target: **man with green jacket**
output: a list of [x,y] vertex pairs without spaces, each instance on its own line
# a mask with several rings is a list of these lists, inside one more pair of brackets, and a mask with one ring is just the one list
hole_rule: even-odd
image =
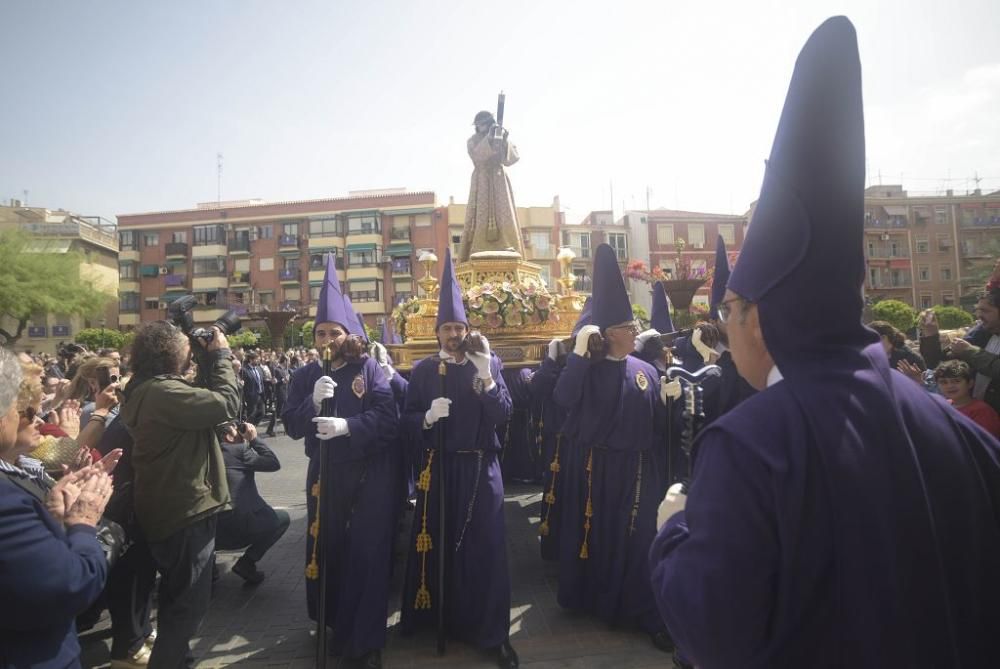
[[182,378],[191,361],[191,345],[186,335],[166,320],[140,325],[132,347],[131,365],[134,374],[128,385],[120,417],[135,441],[132,458],[135,514],[161,576],[158,613],[158,634],[148,665],[151,669],[171,669],[194,666],[189,644],[206,613],[211,595],[211,571],[218,513],[231,507],[222,453],[215,428],[237,417],[240,401],[227,340],[219,328],[212,328],[215,337],[209,342],[198,340],[196,361],[199,367],[199,383],[193,384]]

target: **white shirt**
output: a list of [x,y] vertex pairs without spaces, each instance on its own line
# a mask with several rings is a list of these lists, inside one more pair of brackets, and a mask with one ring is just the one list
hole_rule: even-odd
[[768,373],[766,380],[766,387],[770,387],[775,384],[783,380],[783,376],[775,364]]

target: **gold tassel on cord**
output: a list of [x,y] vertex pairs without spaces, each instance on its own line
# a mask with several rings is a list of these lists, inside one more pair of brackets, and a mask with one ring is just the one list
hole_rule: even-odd
[[554,452],[554,456],[549,468],[552,473],[551,485],[549,490],[544,497],[544,501],[547,505],[545,517],[539,528],[539,535],[544,537],[549,535],[550,530],[549,519],[552,507],[556,501],[555,490],[557,474],[560,470],[559,453],[562,436],[560,432],[556,437],[556,446]]
[[629,535],[633,534],[636,528],[636,522],[639,512],[641,492],[643,460],[643,452],[639,451],[639,460],[637,469],[635,493],[633,506],[631,512]]
[[426,562],[427,554],[433,547],[431,536],[427,529],[427,513],[431,482],[431,467],[434,454],[434,450],[428,450],[427,466],[420,473],[416,486],[418,490],[423,490],[424,500],[422,515],[422,528],[416,539],[416,550],[421,556],[421,583],[416,594],[414,608],[418,610],[431,608],[431,595],[426,583]]
[[319,524],[321,493],[321,488],[318,480],[311,487],[311,494],[316,500],[316,516],[309,528],[309,533],[313,538],[313,544],[310,563],[306,567],[305,573],[307,580],[316,580],[319,576],[319,568],[317,558],[317,549],[319,541]]
[[593,448],[591,448],[588,454],[588,458],[586,468],[588,493],[585,511],[585,520],[584,524],[585,534],[579,556],[580,559],[589,559],[589,553],[588,544],[591,525],[591,519],[593,516],[592,493],[593,461]]

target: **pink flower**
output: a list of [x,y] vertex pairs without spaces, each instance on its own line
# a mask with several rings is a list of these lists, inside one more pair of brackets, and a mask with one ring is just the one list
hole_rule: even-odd
[[471,288],[467,293],[468,299],[474,299],[479,297],[482,293],[481,287],[475,286]]
[[535,306],[539,309],[548,309],[550,302],[548,295],[540,295],[535,301]]
[[474,327],[478,327],[482,326],[483,322],[483,317],[479,314],[474,313],[469,315],[469,322],[470,326]]
[[487,327],[494,328],[498,328],[502,326],[503,322],[499,314],[495,313],[489,313],[486,317],[485,322]]
[[497,313],[500,309],[500,303],[495,299],[485,299],[483,301],[482,310],[487,314],[493,314]]

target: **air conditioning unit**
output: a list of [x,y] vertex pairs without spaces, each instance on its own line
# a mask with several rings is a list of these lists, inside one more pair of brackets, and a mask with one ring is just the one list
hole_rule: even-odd
[[692,243],[692,248],[697,249],[702,249],[704,248],[704,244],[700,243]]
[[166,302],[162,302],[162,301],[158,303],[158,309],[162,310],[166,310],[168,307],[168,303]]
[[159,268],[159,272],[160,276],[169,274],[169,268],[166,266],[162,266]]
[[388,255],[382,255],[380,261],[383,264],[391,264],[392,260],[392,257]]

